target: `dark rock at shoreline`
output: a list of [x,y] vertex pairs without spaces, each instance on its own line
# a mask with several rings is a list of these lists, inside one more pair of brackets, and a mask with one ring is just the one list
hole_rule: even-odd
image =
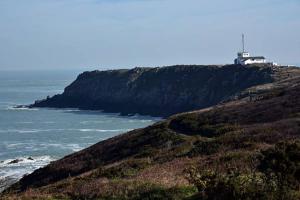
[[11,161],[7,164],[14,164],[24,161],[21,159],[16,159]]
[[26,158],[29,160],[35,160],[31,157]]
[[261,84],[273,82],[272,74],[272,70],[270,66],[256,66],[246,67],[238,65],[212,66],[181,65],[175,66],[156,68],[140,68],[116,70],[85,72],[79,75],[77,79],[65,89],[63,94],[56,95],[50,98],[36,101],[31,107],[77,108],[91,110],[102,110],[108,112],[117,112],[124,115],[131,114],[140,114],[156,116],[168,116],[173,114],[202,108],[214,105],[251,86]]

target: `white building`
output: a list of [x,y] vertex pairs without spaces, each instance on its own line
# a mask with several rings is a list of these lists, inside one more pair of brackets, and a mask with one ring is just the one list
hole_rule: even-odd
[[266,63],[266,61],[265,57],[261,56],[259,56],[251,57],[249,52],[246,52],[244,46],[244,35],[242,35],[242,41],[243,47],[243,51],[238,53],[237,56],[238,56],[234,61],[235,64],[245,65],[254,64],[261,64]]

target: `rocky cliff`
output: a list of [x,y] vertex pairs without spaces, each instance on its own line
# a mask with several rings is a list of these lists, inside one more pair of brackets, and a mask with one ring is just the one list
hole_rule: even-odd
[[118,70],[100,71],[85,72],[79,75],[77,79],[65,89],[64,93],[44,100],[35,102],[34,107],[55,107],[59,108],[70,107],[93,110],[102,110],[110,112],[119,112],[123,114],[135,114],[135,113],[160,116],[168,116],[172,114],[198,109],[214,105],[247,88],[255,85],[272,82],[272,69],[267,66],[257,66],[245,67],[237,65],[215,66],[194,66],[175,66],[156,68],[139,68]]

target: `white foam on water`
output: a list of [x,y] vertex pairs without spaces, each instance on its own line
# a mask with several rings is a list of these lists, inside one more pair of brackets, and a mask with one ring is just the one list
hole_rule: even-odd
[[81,110],[74,108],[61,108],[59,109],[55,109],[59,111],[70,112],[77,112]]
[[19,130],[15,132],[22,133],[34,133],[41,132],[41,130]]
[[51,121],[45,121],[40,123],[47,124],[55,124],[55,122]]
[[94,137],[90,136],[84,136],[79,138],[86,139],[92,139]]
[[[25,152],[23,151],[30,152],[34,152],[38,151],[39,152],[44,151],[48,151],[52,149],[62,150],[66,150],[71,153],[74,152],[84,149],[86,146],[86,144],[84,143],[80,144],[74,143],[50,143],[42,142],[44,143],[38,142],[20,142],[18,143],[3,143],[4,147],[7,151],[7,152],[20,153]],[[88,139],[87,136],[86,139]]]
[[0,129],[0,133],[18,133],[22,134],[31,133],[48,132],[61,131],[71,131],[88,132],[123,132],[127,132],[132,130],[134,129],[96,129],[84,128],[82,129]]
[[[137,119],[138,121],[142,121],[146,120],[147,121],[149,120],[151,122],[159,121],[163,118],[159,117],[153,117],[146,115],[142,115],[136,114],[129,117],[129,118],[133,119]],[[144,120],[141,120],[142,119]]]
[[44,166],[55,160],[55,159],[51,157],[46,155],[47,156],[41,156],[29,157],[31,156],[25,157],[19,157],[12,159],[8,159],[0,162],[0,180],[10,178],[15,179],[17,180],[21,178],[26,174],[31,173],[35,170]]
[[[94,138],[98,141],[101,141],[109,139],[111,137],[104,137],[100,138]],[[94,137],[89,136],[86,136],[82,137],[79,138],[83,139],[93,139]],[[94,144],[96,143],[86,143],[88,147],[89,146]]]
[[84,132],[125,132],[133,130],[131,129],[111,129],[113,130],[109,129],[79,129],[79,131]]
[[3,129],[1,130],[0,128],[0,133],[33,133],[44,132],[59,131],[73,130],[77,130],[75,129]]
[[[6,166],[12,167],[21,166],[30,165],[30,166],[34,165],[38,167],[40,167],[44,165],[44,163],[48,163],[53,160],[50,156],[43,156],[33,157],[30,156],[26,157],[19,157],[12,159],[8,159],[0,162],[0,167],[8,167]],[[18,160],[18,162],[12,162],[15,161]]]
[[[15,124],[32,124],[35,122],[29,121],[18,121],[20,122],[15,122]],[[45,122],[41,122],[39,123],[46,124],[55,124],[55,122],[51,121],[43,121]]]
[[81,150],[85,148],[77,144],[67,144],[66,147],[70,149],[74,152],[80,151]]
[[29,121],[26,121],[22,122],[14,122],[17,124],[32,124],[34,123]]
[[[135,119],[119,119],[121,120],[117,123],[151,123],[156,121],[151,119],[140,120],[137,118]],[[111,123],[114,121],[112,120],[99,120],[97,121],[81,121],[80,124],[102,124]]]
[[80,151],[80,150],[84,149],[84,147],[78,144],[73,143],[75,144],[61,143],[42,143],[39,145],[45,148],[58,148],[66,150],[70,150],[74,152]]
[[17,143],[4,143],[4,144],[7,149],[14,149],[20,147],[26,146],[32,144],[30,143],[26,143],[21,142]]
[[0,129],[0,133],[32,133],[43,132],[47,132],[52,130],[49,129],[5,129],[7,130],[3,129],[1,131]]
[[149,119],[150,120],[141,120],[135,119],[137,120],[128,120],[128,123],[150,123],[154,121]]
[[100,120],[102,121],[99,120],[97,121],[81,121],[80,124],[104,124],[114,122],[111,120]]
[[16,111],[38,111],[39,109],[38,108],[34,108],[22,107],[9,106],[5,109],[7,110]]

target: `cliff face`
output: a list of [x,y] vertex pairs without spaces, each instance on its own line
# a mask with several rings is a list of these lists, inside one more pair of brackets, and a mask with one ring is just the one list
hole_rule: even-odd
[[119,70],[99,71],[85,72],[79,75],[77,79],[70,85],[66,87],[64,93],[35,103],[33,107],[56,107],[60,108],[67,107],[73,107],[82,109],[101,110],[112,112],[120,112],[123,114],[136,114],[134,113],[162,116],[166,116],[177,113],[206,107],[214,105],[243,90],[251,86],[266,83],[272,82],[271,72],[273,71],[268,67],[245,67],[237,65],[229,65],[225,66],[174,66],[158,68],[136,68],[129,70]]

